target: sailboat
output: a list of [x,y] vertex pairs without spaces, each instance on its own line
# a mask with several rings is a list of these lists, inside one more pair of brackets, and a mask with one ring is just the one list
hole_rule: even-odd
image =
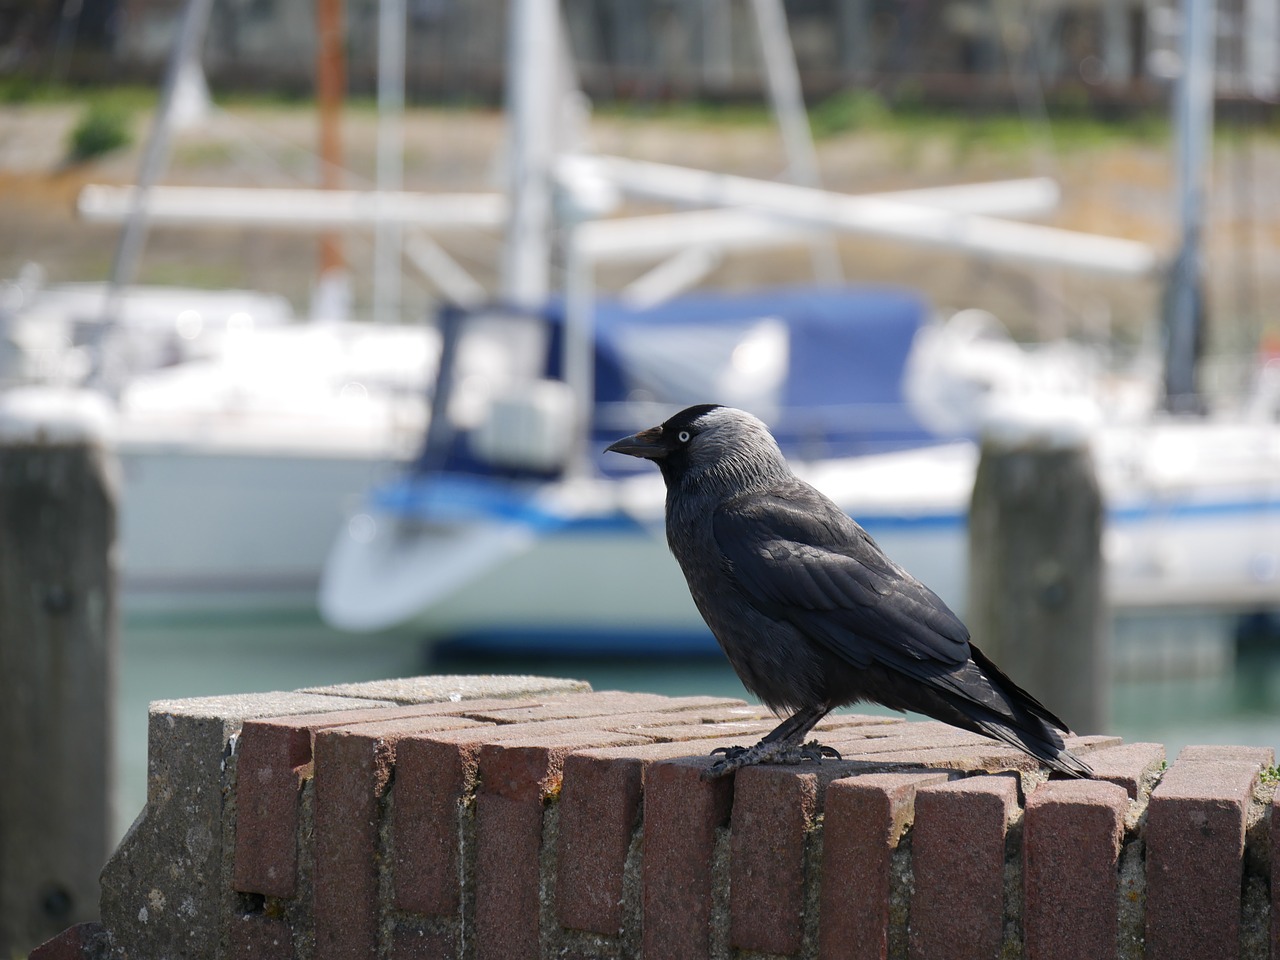
[[[632,300],[595,296],[593,266],[609,257],[674,256],[653,273],[677,290],[709,248],[786,243],[820,230],[847,230],[917,243],[959,246],[1005,257],[1138,276],[1161,269],[1157,256],[1142,244],[1018,223],[960,206],[973,195],[851,197],[803,184],[766,183],[709,172],[582,153],[555,154],[545,136],[523,145],[518,138],[507,254],[516,279],[503,302],[455,314],[448,323],[430,426],[415,467],[371,493],[339,532],[323,576],[318,604],[328,622],[346,630],[374,630],[412,622],[430,637],[466,645],[591,650],[699,649],[711,642],[664,547],[661,482],[655,474],[625,475],[596,456],[607,440],[655,422],[688,402],[718,400],[751,408],[773,424],[799,472],[829,494],[895,557],[960,609],[965,597],[966,517],[983,423],[1011,409],[1048,422],[1068,416],[1089,430],[1108,507],[1107,548],[1110,597],[1118,608],[1191,604],[1256,606],[1280,602],[1280,437],[1272,410],[1226,422],[1159,411],[1160,391],[1148,391],[1130,416],[1120,416],[1107,377],[1081,376],[1075,359],[1033,360],[980,324],[916,325],[905,348],[876,366],[894,388],[871,402],[883,417],[869,434],[840,438],[832,434],[871,423],[867,408],[830,393],[797,403],[798,385],[817,382],[795,359],[812,331],[790,308],[824,294],[818,289]],[[553,30],[524,45],[512,73],[517,131],[540,129],[529,115],[548,108],[533,92],[551,73],[536,55],[554,49]],[[633,218],[601,217],[614,193],[701,207],[695,210]],[[566,266],[562,295],[550,296],[545,250],[558,227]],[[712,371],[758,361],[755,393],[738,394]],[[863,320],[853,303],[874,291],[825,290],[851,318],[841,333],[854,341]],[[851,341],[825,353],[857,380],[854,365],[864,349]],[[509,347],[505,360],[467,347],[468,335]],[[538,3],[514,3],[513,20],[528,27]],[[909,435],[872,436],[888,422],[910,425]],[[654,349],[647,367],[638,347],[647,337]],[[713,363],[716,337],[728,366]],[[734,334],[715,329],[727,317]]]

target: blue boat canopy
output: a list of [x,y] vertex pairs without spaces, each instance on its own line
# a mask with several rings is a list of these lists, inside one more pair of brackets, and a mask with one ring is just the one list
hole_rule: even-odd
[[[698,292],[643,310],[615,301],[598,301],[595,316],[595,396],[589,444],[597,452],[618,436],[652,425],[685,405],[714,401],[747,409],[768,422],[787,455],[805,459],[855,455],[921,446],[938,440],[909,409],[903,391],[904,370],[913,339],[928,317],[928,304],[914,291],[889,287],[792,287],[745,293]],[[535,329],[535,338],[513,348],[510,335],[498,335],[514,351],[525,353],[526,374],[553,380],[560,379],[564,304],[554,301],[544,312],[522,315]],[[419,468],[474,473],[513,473],[478,453],[465,428],[439,428],[434,417],[432,431],[440,431],[424,448]],[[462,330],[480,311],[450,310],[441,318],[447,345],[451,330]],[[602,470],[616,473],[639,465],[619,456],[599,459]],[[457,389],[447,365],[455,360],[446,344],[439,390]],[[528,469],[513,471],[531,476],[555,473]]]

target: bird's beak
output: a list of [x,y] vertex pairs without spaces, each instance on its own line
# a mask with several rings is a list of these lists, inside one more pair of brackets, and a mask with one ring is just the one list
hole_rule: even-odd
[[605,452],[615,452],[645,459],[661,459],[667,455],[669,451],[663,440],[661,427],[653,427],[621,439],[608,446]]

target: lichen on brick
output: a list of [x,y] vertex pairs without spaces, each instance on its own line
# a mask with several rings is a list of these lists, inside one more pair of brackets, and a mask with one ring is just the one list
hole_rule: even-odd
[[911,853],[912,828],[908,827],[901,836],[890,858],[890,886],[889,907],[888,960],[907,960],[909,949],[910,904],[914,891],[914,877]]
[[634,823],[624,865],[622,907],[622,929],[620,933],[624,948],[623,957],[639,957],[642,949],[641,925],[643,913],[642,884],[641,880],[643,844],[642,826],[644,813],[642,797],[637,810],[637,819]]
[[[1006,829],[1003,886],[1003,933],[1000,960],[1012,960],[1023,956],[1023,843],[1025,818],[1023,806],[1019,805],[1012,811]],[[1028,785],[1025,779],[1020,781],[1023,787]]]
[[716,827],[712,858],[712,908],[710,926],[710,957],[714,960],[730,960],[734,953],[730,945],[730,882],[731,832],[728,826]]
[[1116,953],[1118,960],[1142,960],[1145,956],[1145,852],[1143,840],[1127,831],[1119,857],[1118,876],[1118,913]]

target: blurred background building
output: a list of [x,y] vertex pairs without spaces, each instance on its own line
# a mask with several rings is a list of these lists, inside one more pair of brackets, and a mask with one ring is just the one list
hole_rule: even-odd
[[[1113,110],[1157,101],[1176,67],[1176,4],[1168,0],[833,0],[791,0],[785,5],[806,95],[821,98],[855,85],[874,89],[890,101],[1009,105],[1019,99],[1019,73],[1034,69],[1049,98],[1058,102]],[[763,77],[747,5],[718,0],[635,3],[622,0],[570,0],[563,5],[583,88],[594,99],[624,97],[727,99],[758,99]],[[57,77],[77,82],[157,79],[183,5],[179,0],[3,0],[0,11],[0,73]],[[503,0],[410,0],[406,89],[410,98],[459,98],[496,104],[501,97],[507,21]],[[310,93],[315,55],[313,5],[282,0],[228,0],[214,4],[203,61],[211,81],[220,88]],[[1220,97],[1271,103],[1280,91],[1280,12],[1274,0],[1223,0],[1217,6],[1217,88]],[[376,85],[377,0],[351,0],[346,4],[348,69],[351,91],[371,93]]]

